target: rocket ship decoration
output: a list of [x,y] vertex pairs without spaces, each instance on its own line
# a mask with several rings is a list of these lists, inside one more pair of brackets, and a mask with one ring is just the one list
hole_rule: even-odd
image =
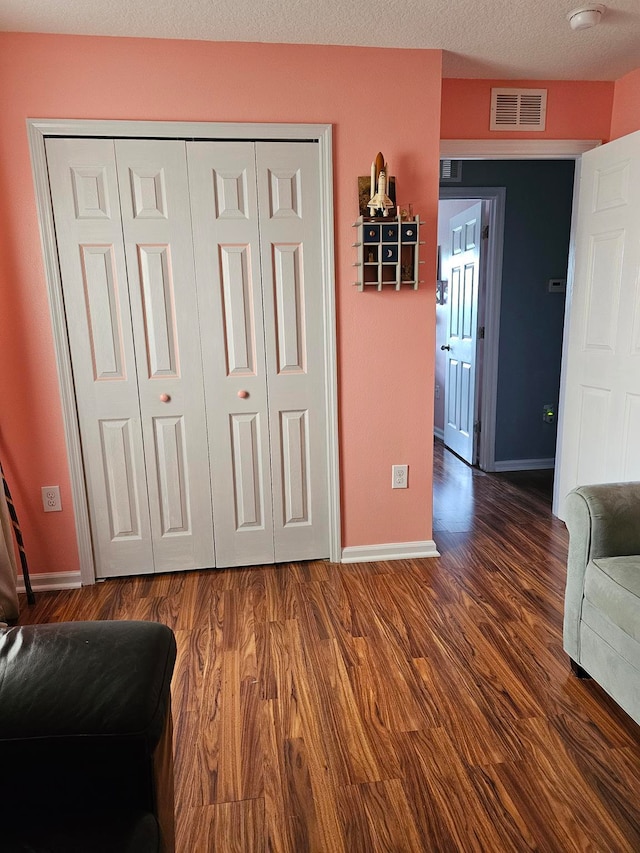
[[378,211],[382,211],[383,216],[389,216],[389,210],[395,206],[386,193],[389,173],[388,164],[384,162],[384,157],[380,151],[376,157],[375,161],[371,163],[371,175],[370,200],[367,205],[370,211],[371,216],[379,215]]

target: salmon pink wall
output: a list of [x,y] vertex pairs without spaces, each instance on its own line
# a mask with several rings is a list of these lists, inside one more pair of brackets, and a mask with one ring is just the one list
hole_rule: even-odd
[[632,132],[640,130],[640,67],[616,81],[614,95],[610,138],[615,139]]
[[[25,123],[26,118],[80,118],[257,122],[330,123],[334,128],[334,185],[343,545],[356,545],[428,540],[431,534],[435,241],[437,211],[441,57],[440,51],[384,50],[339,47],[196,42],[0,33],[0,86],[3,93],[0,140],[0,229],[4,246],[0,257],[1,377],[0,454],[13,489],[33,572],[76,571],[78,560],[53,345]],[[357,175],[367,174],[377,150],[382,150],[398,179],[398,200],[412,201],[425,221],[424,284],[418,292],[358,293],[354,287],[353,221],[357,215]],[[64,512],[43,514],[40,486],[60,483]],[[403,491],[389,489],[392,463],[410,464],[410,489]],[[384,104],[384,122],[375,121]]]
[[[514,81],[474,79],[443,79],[442,91],[441,138],[446,139],[484,139],[489,138],[512,139],[599,139],[606,141],[609,137],[614,89],[614,82],[520,80]],[[548,89],[546,123],[546,131],[526,133],[521,132],[489,131],[491,92],[492,87],[543,88]]]

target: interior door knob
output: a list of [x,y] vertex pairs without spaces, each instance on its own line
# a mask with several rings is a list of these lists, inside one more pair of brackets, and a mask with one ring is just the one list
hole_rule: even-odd
[[249,396],[249,392],[245,390],[240,390],[236,393],[238,397],[243,399],[248,397]]
[[441,345],[441,350],[446,350],[450,351],[451,350],[451,346],[449,345]]
[[162,393],[159,398],[161,402],[165,403],[169,402],[171,399],[170,394]]

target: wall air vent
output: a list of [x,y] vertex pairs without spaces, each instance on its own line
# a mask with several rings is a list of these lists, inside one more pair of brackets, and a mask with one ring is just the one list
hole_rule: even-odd
[[440,182],[460,182],[462,177],[462,161],[458,160],[444,159],[440,159]]
[[545,130],[546,113],[547,89],[492,88],[490,130],[519,131],[525,132],[541,131]]

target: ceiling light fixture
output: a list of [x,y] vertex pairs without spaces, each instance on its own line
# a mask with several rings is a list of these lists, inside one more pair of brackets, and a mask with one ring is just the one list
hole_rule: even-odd
[[572,29],[577,30],[589,28],[596,26],[600,21],[606,7],[601,4],[591,4],[591,5],[575,9],[566,16]]

